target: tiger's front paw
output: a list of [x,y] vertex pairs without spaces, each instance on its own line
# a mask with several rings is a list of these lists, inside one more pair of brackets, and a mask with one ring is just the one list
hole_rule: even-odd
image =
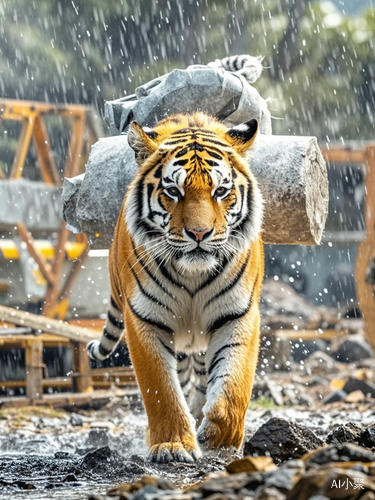
[[167,442],[154,445],[151,447],[148,458],[152,462],[163,463],[176,462],[193,463],[201,457],[201,452],[198,447],[195,448],[191,446],[185,445],[180,442]]
[[244,436],[244,422],[240,422],[236,419],[221,417],[223,416],[215,415],[217,416],[204,417],[197,434],[198,442],[208,449],[218,449],[222,447],[229,448],[233,447],[239,449],[242,443]]

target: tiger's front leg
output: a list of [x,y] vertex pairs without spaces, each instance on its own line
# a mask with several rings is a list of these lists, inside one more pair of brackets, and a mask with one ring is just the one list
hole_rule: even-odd
[[127,340],[132,362],[148,416],[148,444],[150,448],[149,459],[154,462],[167,463],[171,461],[186,462],[195,462],[201,455],[196,439],[194,420],[190,413],[178,380],[175,354],[169,345],[168,334],[164,335],[157,329],[146,325],[130,314],[126,316],[127,332]]
[[198,430],[198,441],[211,449],[217,449],[221,447],[229,448],[233,446],[238,450],[241,446],[244,436],[246,412],[250,401],[253,383],[258,356],[260,320],[258,306],[255,303],[245,317],[224,326],[213,333],[207,352],[207,400],[203,410],[204,418]]

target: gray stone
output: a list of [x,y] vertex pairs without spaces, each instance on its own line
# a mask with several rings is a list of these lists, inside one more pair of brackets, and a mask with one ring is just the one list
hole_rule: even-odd
[[336,358],[339,362],[349,363],[372,357],[374,353],[372,348],[365,338],[360,334],[352,334],[341,342],[336,351],[332,353],[332,357]]
[[362,391],[365,396],[374,397],[375,397],[375,384],[372,383],[368,381],[362,380],[357,379],[353,377],[350,377],[342,389],[348,394],[357,390],[358,390]]
[[345,444],[333,445],[329,445],[318,450],[314,453],[311,456],[306,462],[307,467],[314,463],[320,465],[332,462],[349,462],[353,461],[366,462],[371,462],[375,461],[375,454],[363,447],[350,443],[343,443]]
[[373,425],[362,431],[358,433],[357,437],[358,443],[359,444],[368,448],[375,448],[375,425]]
[[69,422],[72,426],[81,426],[84,424],[84,420],[83,419],[79,414],[73,413],[72,412]]
[[244,455],[267,455],[272,457],[276,463],[279,463],[292,458],[299,458],[307,452],[315,449],[321,445],[322,441],[311,431],[307,427],[301,426],[293,422],[289,422],[281,418],[273,417],[259,428],[250,440],[246,441],[244,447]]
[[326,443],[331,444],[340,444],[345,442],[354,443],[358,443],[358,435],[363,429],[357,424],[353,422],[349,422],[343,425],[339,425],[329,433],[326,439]]
[[230,127],[254,118],[259,121],[261,134],[272,134],[271,117],[266,102],[244,77],[217,67],[209,67],[201,65],[193,65],[184,70],[176,69],[137,88],[135,94],[105,103],[105,118],[113,135],[125,132],[130,124],[134,120],[145,126],[153,127],[157,122],[166,117],[178,113],[192,113],[196,111],[204,111],[213,116],[217,117]]
[[326,351],[327,344],[328,343],[321,339],[317,339],[312,341],[293,341],[291,346],[291,350],[292,356],[294,361],[299,362],[304,360],[313,353],[317,351],[322,351],[322,352]]
[[328,404],[340,401],[342,401],[346,398],[347,394],[348,393],[343,390],[339,389],[334,391],[323,399],[322,403],[324,404]]
[[305,466],[303,460],[292,460],[287,462],[277,470],[271,472],[264,475],[264,482],[267,486],[271,486],[283,491],[284,492],[292,490],[296,481],[296,477],[305,471]]

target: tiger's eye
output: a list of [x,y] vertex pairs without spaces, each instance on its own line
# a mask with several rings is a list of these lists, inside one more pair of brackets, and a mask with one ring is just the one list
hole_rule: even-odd
[[217,188],[217,190],[215,192],[215,196],[221,196],[225,195],[228,191],[228,189],[222,186],[222,187]]
[[175,187],[170,187],[165,190],[167,194],[173,197],[179,197],[180,195],[180,191]]

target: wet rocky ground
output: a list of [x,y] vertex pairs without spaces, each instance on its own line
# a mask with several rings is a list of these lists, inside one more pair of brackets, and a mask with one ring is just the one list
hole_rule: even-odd
[[[190,465],[174,463],[159,465],[146,462],[147,450],[144,439],[147,422],[139,396],[115,398],[100,408],[69,407],[62,410],[42,407],[18,408],[0,408],[0,499],[19,499],[110,500],[197,500],[204,498],[211,500],[240,499],[277,500],[324,500],[328,499],[375,500],[375,363],[373,351],[364,338],[362,321],[345,312],[341,314],[322,307],[313,309],[301,298],[283,285],[271,283],[265,289],[263,301],[263,334],[269,329],[278,333],[274,335],[262,335],[262,344],[257,374],[246,422],[246,436],[243,450],[235,455],[231,451],[206,454],[198,463]],[[306,340],[303,330],[311,328],[322,332],[331,329],[335,335]],[[297,332],[292,339],[282,335],[283,328]]]
[[[190,500],[204,498],[212,500],[247,498],[293,500],[337,498],[375,500],[375,363],[368,345],[353,334],[341,339],[340,343],[304,356],[297,348],[287,370],[269,371],[260,365],[246,422],[246,436],[243,453],[234,455],[229,452],[206,454],[197,464],[191,465],[173,463],[166,465],[149,464],[146,459],[147,451],[144,440],[146,419],[139,397],[115,398],[99,409],[68,407],[63,410],[42,407],[0,409],[0,499],[44,499],[54,498],[75,499]],[[368,356],[361,350],[354,354],[357,343],[368,348]],[[346,362],[354,356],[361,356],[360,360]]]

